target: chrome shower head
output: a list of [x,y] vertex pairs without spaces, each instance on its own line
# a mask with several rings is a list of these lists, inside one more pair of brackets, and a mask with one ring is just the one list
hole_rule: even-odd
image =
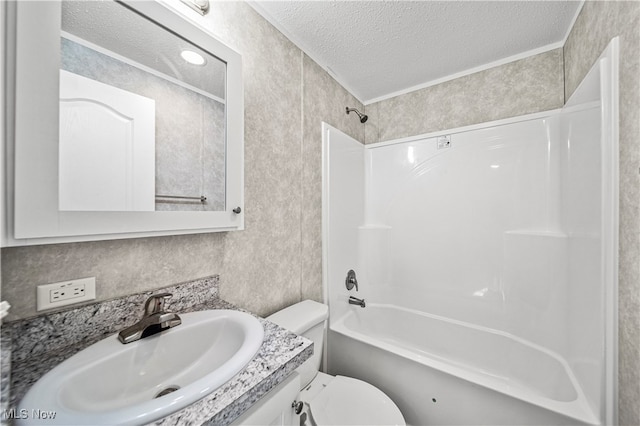
[[359,116],[361,124],[362,123],[364,123],[368,120],[368,116],[359,112],[357,109],[353,108],[346,107],[346,114],[349,114],[350,112],[354,112]]

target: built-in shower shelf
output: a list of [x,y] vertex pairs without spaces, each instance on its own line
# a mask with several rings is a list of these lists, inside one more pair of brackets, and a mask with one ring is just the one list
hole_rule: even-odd
[[505,231],[504,234],[516,236],[542,237],[557,238],[566,238],[569,236],[565,233],[560,231],[552,231],[544,230],[546,231],[532,230],[523,229],[521,230],[513,230]]
[[357,228],[360,230],[388,230],[392,229],[392,227],[387,225],[367,224],[366,225],[362,225]]

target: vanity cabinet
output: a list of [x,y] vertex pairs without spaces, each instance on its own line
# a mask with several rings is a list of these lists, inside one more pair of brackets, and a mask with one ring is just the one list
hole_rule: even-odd
[[299,423],[299,416],[295,414],[292,404],[295,400],[300,390],[300,378],[298,372],[294,372],[281,383],[272,389],[232,423],[232,426],[261,425],[278,426],[297,426]]

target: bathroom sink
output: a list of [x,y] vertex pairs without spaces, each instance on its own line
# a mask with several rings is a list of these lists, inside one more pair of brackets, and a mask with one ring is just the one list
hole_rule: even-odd
[[28,411],[55,412],[55,418],[46,420],[26,419],[25,423],[51,424],[139,424],[151,422],[179,410],[213,392],[245,367],[253,358],[262,344],[264,331],[258,319],[247,313],[229,310],[211,310],[180,314],[183,324],[129,344],[123,344],[113,335],[83,350],[54,368],[33,385],[17,408]]

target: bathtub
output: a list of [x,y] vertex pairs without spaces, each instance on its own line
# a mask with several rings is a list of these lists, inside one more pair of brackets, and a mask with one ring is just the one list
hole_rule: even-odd
[[408,424],[418,425],[487,424],[529,425],[599,424],[598,418],[591,412],[586,399],[566,361],[556,353],[508,333],[388,304],[367,303],[367,308],[352,307],[338,319],[331,321],[328,336],[329,341],[328,366],[329,373],[357,377],[380,388],[392,398],[400,408]]

